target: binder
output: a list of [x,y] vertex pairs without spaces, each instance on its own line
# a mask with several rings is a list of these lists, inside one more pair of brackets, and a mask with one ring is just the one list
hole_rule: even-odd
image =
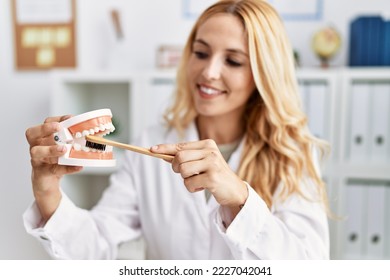
[[388,184],[386,185],[385,186],[386,198],[385,203],[386,207],[385,212],[385,233],[384,237],[385,251],[385,259],[390,260],[390,215],[390,185]]
[[367,64],[365,65],[372,66],[379,66],[382,64],[381,60],[383,44],[383,28],[384,22],[381,16],[371,16],[367,18],[367,26],[368,24],[367,35],[368,37],[366,42],[367,46]]
[[349,157],[351,161],[360,163],[366,161],[368,158],[368,146],[369,112],[370,91],[370,87],[369,83],[355,83],[352,85],[351,100],[351,104],[350,125],[349,150]]
[[386,208],[386,186],[380,186],[370,185],[372,186],[367,186],[368,190],[367,195],[367,233],[365,237],[364,246],[362,246],[366,248],[366,255],[365,253],[367,259],[384,259],[385,255],[385,222],[386,218],[385,214]]
[[383,62],[382,60],[384,66],[390,66],[390,21],[386,21],[384,24],[383,29],[383,41],[382,58]]
[[363,44],[364,38],[363,33],[365,29],[364,26],[364,19],[363,19],[359,17],[353,20],[350,25],[349,51],[349,66],[362,66],[363,50]]
[[371,91],[372,96],[371,113],[371,121],[370,125],[371,129],[369,141],[370,151],[370,158],[372,162],[381,163],[387,162],[388,158],[388,154],[390,146],[389,137],[390,115],[389,111],[390,105],[390,83],[373,83]]
[[365,233],[364,229],[366,226],[366,199],[367,187],[364,185],[350,184],[346,186],[346,219],[344,234],[345,253],[344,258],[347,259],[362,259],[364,255],[363,239],[365,241]]
[[383,36],[384,22],[381,16],[373,15],[368,15],[364,16],[361,16],[353,20],[350,25],[349,56],[349,66],[375,66],[382,65],[383,41]]
[[301,81],[300,81],[298,85],[299,85],[299,94],[301,99],[302,109],[307,115],[307,84]]
[[318,138],[327,139],[326,130],[326,121],[327,91],[328,89],[326,83],[311,83],[308,87],[308,111],[309,127],[312,133]]

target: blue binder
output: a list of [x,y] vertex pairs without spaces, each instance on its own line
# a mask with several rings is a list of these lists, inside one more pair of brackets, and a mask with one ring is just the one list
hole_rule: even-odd
[[350,32],[349,53],[349,66],[361,66],[362,64],[363,41],[363,37],[364,37],[362,33],[364,29],[364,19],[359,17],[352,21],[350,27]]
[[378,66],[383,64],[383,34],[384,22],[381,16],[361,16],[352,21],[350,27],[350,36],[349,59],[349,66]]
[[367,52],[368,50],[367,57],[367,66],[378,66],[382,65],[383,43],[383,31],[384,21],[381,17],[377,16],[367,17],[368,24],[367,22],[368,27]]
[[386,66],[390,66],[390,21],[386,21],[384,24],[383,29],[383,40],[382,59],[382,65]]

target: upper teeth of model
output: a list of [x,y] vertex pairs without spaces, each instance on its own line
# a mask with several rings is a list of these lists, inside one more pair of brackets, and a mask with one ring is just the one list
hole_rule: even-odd
[[[103,136],[108,134],[114,131],[115,129],[115,128],[112,123],[108,123],[104,124],[100,124],[98,127],[92,128],[88,130],[84,130],[81,132],[76,132],[75,136],[76,138],[80,138],[84,137],[88,135],[94,135],[95,133],[100,135]],[[104,133],[99,133],[99,132],[103,132]]]
[[93,152],[112,152],[112,146],[107,145],[104,151],[99,150],[90,148],[85,146],[86,142],[85,136],[89,135],[93,135],[104,136],[114,131],[115,129],[114,125],[111,123],[107,123],[105,124],[100,124],[97,126],[93,128],[86,130],[80,131],[75,133],[73,141],[73,147],[76,151]]
[[221,92],[215,89],[210,88],[202,86],[200,86],[201,91],[209,95],[216,94],[220,93]]

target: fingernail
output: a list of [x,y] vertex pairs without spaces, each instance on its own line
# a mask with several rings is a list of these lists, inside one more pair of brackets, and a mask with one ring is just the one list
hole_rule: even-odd
[[60,129],[59,124],[60,123],[53,123],[52,125],[54,130],[57,131],[59,131],[59,127]]
[[60,152],[62,152],[66,150],[66,149],[65,145],[58,145],[57,147],[57,151]]
[[152,146],[151,149],[154,150],[158,150],[158,146],[156,145],[154,146]]

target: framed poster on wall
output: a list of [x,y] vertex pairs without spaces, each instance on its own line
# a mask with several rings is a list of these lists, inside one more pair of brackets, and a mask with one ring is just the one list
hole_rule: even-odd
[[42,70],[54,68],[72,68],[76,67],[76,30],[75,25],[76,13],[75,0],[12,0],[12,6],[14,34],[14,45],[15,67],[19,70]]
[[183,17],[189,19],[195,19],[208,7],[218,1],[216,0],[182,0],[182,3]]
[[269,2],[280,14],[283,19],[286,20],[304,21],[307,20],[321,20],[323,11],[323,0],[269,0]]

